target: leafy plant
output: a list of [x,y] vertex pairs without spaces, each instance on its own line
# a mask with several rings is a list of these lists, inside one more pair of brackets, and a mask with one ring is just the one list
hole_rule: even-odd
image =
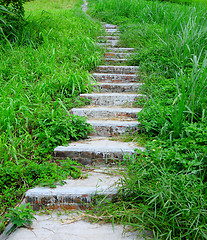
[[9,209],[9,213],[4,216],[14,225],[9,230],[7,233],[7,234],[10,233],[16,229],[16,228],[21,227],[28,227],[31,225],[32,221],[32,219],[36,219],[33,215],[35,212],[31,209],[31,205],[28,203],[24,205],[21,205],[18,207],[12,209],[12,208]]

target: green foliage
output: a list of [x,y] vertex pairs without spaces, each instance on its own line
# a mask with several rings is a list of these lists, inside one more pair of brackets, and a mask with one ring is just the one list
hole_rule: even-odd
[[153,231],[154,239],[206,239],[207,230],[206,223],[207,219],[206,210],[207,205],[205,200],[207,195],[206,188],[206,184],[207,176],[206,172],[207,160],[207,124],[204,123],[185,124],[185,130],[186,138],[175,139],[172,141],[157,138],[147,144],[144,152],[138,151],[124,162],[127,172],[120,184],[120,191],[114,199],[112,203],[107,203],[94,207],[93,212],[99,216],[101,220],[115,222],[129,226],[133,229],[138,231],[147,230]]
[[26,1],[24,0],[0,0],[0,5],[3,6],[7,7],[8,9],[13,10],[11,11],[19,14],[22,15],[24,14],[24,10],[23,3]]
[[37,185],[46,185],[51,187],[55,187],[56,182],[64,183],[63,180],[70,176],[74,178],[77,178],[81,176],[81,171],[77,168],[78,164],[76,162],[69,160],[62,160],[56,163],[49,162],[47,158],[42,158],[39,160],[19,160],[18,164],[11,161],[8,161],[0,165],[0,178],[1,176],[0,185],[0,191],[2,194],[0,198],[1,212],[4,212],[10,206],[14,207],[19,198],[21,198],[25,191],[29,188],[33,187]]
[[207,144],[206,105],[207,101],[206,42],[207,27],[206,16],[206,6],[200,5],[190,5],[175,4],[168,2],[153,1],[107,0],[99,1],[90,0],[91,8],[91,14],[105,21],[120,24],[121,38],[121,46],[126,47],[133,47],[137,50],[130,64],[140,66],[141,74],[145,83],[140,90],[149,97],[143,109],[138,115],[138,120],[141,124],[141,133],[154,140],[146,144],[146,151],[138,152],[125,161],[127,173],[120,185],[120,191],[112,203],[105,204],[94,209],[95,214],[99,215],[102,220],[125,224],[138,231],[147,230],[152,230],[154,239],[206,239],[207,234],[206,221],[206,188]]
[[13,209],[8,209],[11,211],[5,216],[13,225],[9,231],[6,233],[10,233],[18,227],[29,227],[31,225],[32,221],[32,219],[37,219],[31,214],[34,214],[34,211],[32,211],[30,204],[26,204],[24,205],[20,205],[20,206]]
[[[86,138],[92,127],[86,123],[85,118],[72,115],[69,112],[71,108],[84,105],[86,101],[77,97],[81,93],[89,92],[92,79],[90,72],[98,64],[102,51],[96,44],[96,39],[101,27],[85,15],[77,5],[72,9],[67,9],[74,5],[74,1],[56,1],[53,8],[54,2],[37,0],[25,4],[27,22],[24,22],[24,28],[18,38],[18,44],[8,38],[0,40],[0,164],[0,210],[3,214],[9,207],[15,207],[16,203],[21,199],[27,189],[39,184],[54,187],[57,182],[63,184],[65,179],[69,177],[78,178],[82,172],[77,168],[77,164],[69,160],[53,163],[51,154],[56,146],[66,144],[70,141]],[[39,3],[44,1],[44,6]]]
[[26,0],[0,0],[0,40],[4,39],[8,42],[16,42],[22,33],[24,28],[25,23],[26,23],[23,17],[24,15],[24,9],[23,4]]
[[121,31],[123,32],[123,36],[121,37],[123,44],[128,44],[128,46],[137,48],[137,52],[133,62],[134,65],[139,65],[146,71],[150,72],[155,71],[163,75],[167,78],[175,78],[177,72],[181,70],[185,72],[193,68],[192,60],[193,56],[200,56],[201,63],[205,57],[205,54],[207,50],[206,37],[207,31],[206,12],[206,7],[199,5],[194,6],[178,5],[166,2],[164,3],[157,1],[145,1],[113,0],[95,1],[91,0],[91,14],[102,19],[103,20],[121,25]]

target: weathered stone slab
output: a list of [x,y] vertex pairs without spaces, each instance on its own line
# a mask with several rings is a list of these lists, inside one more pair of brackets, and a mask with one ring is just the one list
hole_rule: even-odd
[[[95,73],[99,73],[103,74],[103,73],[107,74],[111,73],[112,74],[132,74],[136,76],[132,76],[135,77],[137,76],[135,74],[139,72],[139,67],[137,66],[111,66],[101,65],[99,66],[98,66],[95,72]],[[99,76],[95,74],[94,76]]]
[[136,49],[132,48],[109,48],[111,47],[107,48],[107,51],[114,52],[132,52]]
[[86,117],[91,118],[97,118],[95,119],[101,118],[99,119],[109,118],[113,119],[114,118],[120,118],[124,120],[125,119],[131,118],[135,118],[137,117],[137,113],[141,111],[141,108],[130,108],[112,107],[87,107],[83,108],[74,108],[70,111],[72,114]]
[[136,143],[126,142],[115,141],[111,141],[110,138],[102,137],[91,137],[88,139],[70,143],[68,146],[59,146],[54,149],[54,157],[57,159],[65,159],[68,157],[73,160],[76,160],[81,163],[85,165],[103,164],[110,163],[115,163],[119,162],[123,160],[124,155],[130,155],[134,153],[134,149],[139,149],[144,150],[144,148],[139,147]]
[[122,58],[120,59],[124,58],[128,58],[134,53],[124,52],[106,52],[104,54],[106,59],[107,58]]
[[121,38],[118,36],[113,36],[109,35],[111,36],[99,36],[98,39],[102,39],[111,40],[118,40]]
[[90,100],[91,100],[91,105],[106,106],[119,106],[132,107],[133,103],[135,102],[137,98],[142,97],[144,97],[144,95],[140,94],[119,93],[94,93],[90,94],[81,94],[80,97],[86,98]]
[[107,92],[122,93],[137,92],[142,84],[143,83],[102,83],[98,82],[96,85],[92,86],[93,92]]
[[138,127],[139,123],[138,122],[133,120],[129,121],[109,120],[103,120],[99,119],[101,120],[88,120],[87,122],[93,126],[94,132],[89,135],[96,136],[109,136],[107,137],[120,135],[126,133],[127,133],[138,130],[140,128]]
[[[82,219],[80,214],[78,215],[74,213],[66,213],[54,212],[50,215],[40,215],[36,214],[35,217],[38,220],[34,220],[30,228],[20,228],[15,231],[6,239],[11,240],[94,240],[143,240],[147,238],[142,237],[138,237],[139,233],[126,231],[126,233],[123,233],[124,227],[120,225],[105,224],[91,223],[84,221],[84,214]],[[149,237],[151,235],[148,233]]]
[[89,173],[88,178],[84,179],[73,179],[65,180],[66,184],[62,186],[57,186],[56,188],[42,187],[36,187],[27,191],[25,197],[26,203],[30,203],[34,210],[38,210],[44,207],[44,208],[53,210],[58,209],[66,209],[70,210],[85,209],[92,201],[95,195],[106,195],[110,199],[113,195],[117,193],[116,183],[120,177],[116,176],[111,176],[99,171],[94,171]]
[[[96,80],[97,82],[120,83],[136,83],[137,81],[137,75],[133,74],[128,74],[106,73],[94,73],[93,76]],[[108,68],[104,71],[107,71],[108,69],[109,72],[113,70],[113,69]],[[120,68],[117,68],[117,72],[119,69]]]

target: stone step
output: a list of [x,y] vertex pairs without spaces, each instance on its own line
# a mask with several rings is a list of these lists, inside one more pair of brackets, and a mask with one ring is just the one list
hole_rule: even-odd
[[87,124],[88,123],[93,126],[94,132],[89,135],[94,136],[103,136],[108,137],[115,136],[127,133],[130,133],[139,129],[138,126],[138,122],[133,120],[129,121],[111,120],[101,120],[103,119],[97,120],[87,120]]
[[[116,47],[117,45],[118,44],[112,45],[113,44],[106,42],[108,43],[97,43],[98,47],[99,45],[100,47],[106,49],[104,48],[112,47]],[[114,41],[115,41],[115,40],[114,39]]]
[[105,32],[110,35],[119,35],[120,33],[121,32],[117,29],[108,28],[110,29],[105,29]]
[[99,65],[96,70],[95,73],[97,73],[102,74],[100,73],[107,74],[115,74],[113,75],[117,74],[121,75],[125,74],[129,75],[132,74],[134,75],[139,72],[139,67],[137,66],[113,66]]
[[122,63],[122,64],[127,62],[129,59],[124,58],[120,59],[122,58],[105,58],[106,63],[111,64],[115,64]]
[[105,58],[126,58],[131,56],[132,55],[134,54],[132,53],[128,53],[130,52],[125,53],[121,52],[122,53],[116,52],[105,52],[104,54]]
[[95,119],[102,118],[100,119],[108,118],[115,119],[113,118],[124,119],[133,118],[137,118],[137,114],[143,109],[139,108],[129,108],[111,107],[85,107],[83,108],[74,108],[70,110],[70,114],[71,113],[75,115],[82,116],[90,118],[97,118]]
[[93,93],[94,92],[108,92],[121,93],[134,92],[138,91],[142,83],[104,83],[98,82],[98,83],[92,86]]
[[112,46],[113,47],[118,46],[119,40],[107,40],[105,44],[108,46]]
[[119,52],[121,53],[124,52],[122,53],[127,52],[132,52],[136,49],[132,48],[116,48],[118,47],[114,48],[109,48],[111,47],[107,48],[107,51],[112,52]]
[[[126,83],[136,83],[138,78],[137,78],[136,74],[126,74],[102,73],[94,73],[93,76],[96,80],[98,82],[121,83],[121,82]],[[118,66],[115,68],[110,69],[108,65],[107,68],[107,69],[101,68],[96,70],[100,70],[103,69],[103,71],[107,71],[108,70],[109,72],[113,70],[126,70],[124,69],[119,69]]]
[[80,179],[72,180],[74,179],[65,180],[66,184],[62,186],[57,186],[56,188],[42,187],[36,187],[27,191],[25,198],[26,203],[30,203],[33,210],[39,210],[43,208],[45,209],[54,210],[60,209],[69,210],[75,210],[79,209],[83,210],[87,208],[89,204],[93,201],[94,197],[100,195],[104,196],[105,195],[107,199],[111,199],[113,195],[117,193],[117,189],[116,185],[115,185],[119,178],[118,176],[107,175],[99,170],[89,173],[87,179]]
[[153,238],[153,234],[147,231],[143,232],[143,235],[140,235],[140,231],[126,231],[126,227],[122,225],[106,223],[103,224],[91,222],[84,220],[87,214],[83,212],[84,213],[73,211],[45,211],[45,214],[39,213],[33,214],[35,218],[29,228],[25,227],[20,227],[16,230],[10,234],[6,234],[9,230],[12,227],[8,225],[1,236],[1,240],[94,240],[92,239],[99,240],[144,240]]
[[121,38],[118,36],[113,36],[109,35],[111,36],[99,36],[98,39],[102,39],[111,40],[118,40]]
[[134,102],[140,97],[144,97],[144,95],[140,94],[119,93],[92,93],[90,94],[80,94],[80,98],[81,97],[91,100],[91,105],[102,106],[119,106],[132,107]]
[[65,159],[70,158],[71,160],[75,160],[84,165],[92,165],[96,164],[101,165],[109,163],[115,163],[119,162],[123,160],[125,155],[130,155],[134,153],[134,149],[139,149],[144,150],[144,148],[137,145],[135,143],[129,142],[112,141],[110,138],[102,137],[89,137],[88,139],[76,142],[72,142],[67,146],[59,146],[54,149],[54,159]]
[[111,24],[103,23],[102,26],[103,28],[108,29],[116,29],[119,27],[116,25]]

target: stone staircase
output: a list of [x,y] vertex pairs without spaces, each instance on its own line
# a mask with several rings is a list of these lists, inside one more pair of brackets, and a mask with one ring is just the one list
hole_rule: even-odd
[[[73,180],[69,179],[64,186],[59,186],[55,189],[51,189],[46,187],[38,187],[29,190],[26,194],[26,202],[30,202],[33,208],[37,210],[43,207],[49,209],[85,209],[92,200],[95,195],[107,195],[109,199],[117,192],[116,183],[120,177],[118,173],[114,175],[115,168],[105,169],[106,164],[112,164],[122,161],[125,154],[132,155],[135,148],[141,148],[134,143],[117,141],[112,141],[112,137],[126,133],[130,133],[139,129],[139,124],[136,119],[136,114],[142,110],[134,107],[134,102],[139,98],[145,97],[137,92],[142,84],[138,82],[139,67],[131,66],[127,66],[127,62],[133,52],[133,48],[119,48],[119,31],[116,25],[102,23],[104,29],[105,27],[106,36],[100,36],[98,40],[103,41],[99,45],[106,49],[103,62],[107,64],[98,66],[96,71],[92,74],[97,83],[92,86],[93,92],[89,94],[80,94],[81,97],[90,100],[90,105],[80,108],[73,108],[70,112],[76,115],[87,117],[87,122],[91,124],[94,130],[86,140],[71,143],[67,146],[59,146],[54,149],[54,156],[57,160],[69,158],[77,161],[85,165],[93,166],[88,173],[88,179]],[[92,168],[95,166],[100,168]]]

